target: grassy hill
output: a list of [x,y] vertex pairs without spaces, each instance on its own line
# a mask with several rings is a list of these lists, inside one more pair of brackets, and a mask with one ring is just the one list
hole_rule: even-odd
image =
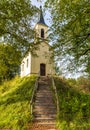
[[[64,79],[57,77],[55,79],[55,83],[57,88],[59,100],[59,108],[60,110],[57,116],[57,124],[59,129],[62,130],[89,130],[90,128],[90,81],[82,78],[77,80],[73,79]],[[13,130],[26,130],[28,122],[29,123],[31,123],[33,117],[31,116],[30,109],[30,101],[36,78],[35,76],[31,76],[29,77],[25,77],[23,78],[17,77],[14,79],[10,81],[5,82],[1,85],[0,86],[0,129],[5,128],[10,128]]]
[[30,100],[32,95],[32,91],[34,87],[36,77],[35,76],[31,76],[29,77],[25,77],[23,78],[17,77],[14,79],[10,81],[6,82],[1,85],[0,86],[0,129],[3,128],[12,128],[14,130],[23,130],[25,129],[27,124],[31,122],[32,118],[31,114],[30,113]]
[[57,117],[57,124],[60,129],[61,130],[90,130],[90,80],[83,79],[80,81],[81,80],[69,79],[68,80],[59,78],[55,78],[55,82],[57,89],[59,101],[59,108],[60,110]]

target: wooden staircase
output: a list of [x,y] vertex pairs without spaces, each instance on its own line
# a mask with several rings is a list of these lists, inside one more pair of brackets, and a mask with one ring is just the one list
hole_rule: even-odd
[[36,93],[34,108],[33,110],[34,114],[34,122],[32,127],[31,130],[57,130],[55,126],[56,112],[56,108],[55,104],[53,100],[53,95],[52,91],[50,87],[50,79],[47,77],[40,77],[39,81],[39,85],[38,89]]

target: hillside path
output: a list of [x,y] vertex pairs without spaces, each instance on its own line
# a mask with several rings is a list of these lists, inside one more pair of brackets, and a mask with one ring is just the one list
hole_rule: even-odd
[[47,77],[40,77],[39,82],[39,87],[36,94],[34,108],[34,120],[32,128],[29,130],[57,130],[56,125],[55,127],[56,113],[56,108],[53,98],[53,93],[50,87],[50,79]]

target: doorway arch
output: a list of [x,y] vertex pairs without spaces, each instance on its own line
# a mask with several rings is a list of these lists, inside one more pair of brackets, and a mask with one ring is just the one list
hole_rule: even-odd
[[40,76],[45,76],[46,74],[46,64],[41,63],[40,66]]

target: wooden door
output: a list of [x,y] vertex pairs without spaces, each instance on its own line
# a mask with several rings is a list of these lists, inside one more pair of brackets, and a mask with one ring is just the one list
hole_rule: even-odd
[[40,74],[41,76],[45,76],[46,74],[46,65],[44,64],[40,64]]

